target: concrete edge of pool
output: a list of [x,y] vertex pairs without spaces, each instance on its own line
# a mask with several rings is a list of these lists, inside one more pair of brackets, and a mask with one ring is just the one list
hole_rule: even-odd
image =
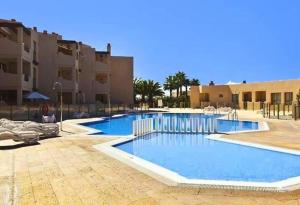
[[[93,135],[99,134],[100,135],[104,137],[129,137],[132,135],[102,135],[101,132],[103,131],[96,129],[92,128],[85,125],[83,124],[86,124],[96,122],[103,121],[108,118],[106,117],[98,117],[100,118],[95,118],[91,120],[90,120],[87,118],[80,120],[76,120],[76,122],[70,124],[75,127],[80,128],[86,131],[84,134]],[[269,127],[267,122],[263,121],[257,121],[241,120],[237,120],[243,122],[257,122],[258,124],[258,130],[248,130],[236,131],[224,132],[224,134],[246,133],[250,132],[254,132],[269,131]],[[125,116],[129,114],[119,114],[111,116],[113,118],[117,118]],[[226,121],[228,120],[227,119],[223,117],[218,118],[218,119]],[[156,113],[154,112],[149,112],[152,113]],[[233,120],[229,120],[227,121],[232,121]],[[167,113],[172,113],[170,112],[169,112]]]
[[[132,167],[146,174],[167,185],[172,186],[184,187],[203,188],[230,189],[243,190],[260,191],[283,192],[288,191],[292,191],[300,188],[300,176],[296,177],[289,178],[284,180],[273,182],[259,182],[237,181],[213,180],[189,179],[178,174],[177,173],[162,167],[158,165],[143,159],[130,154],[114,147],[115,145],[129,141],[137,137],[132,135],[125,138],[121,138],[101,144],[96,145],[92,146],[99,151]],[[291,154],[298,155],[300,156],[300,151],[276,147],[254,143],[243,142],[236,140],[227,139],[221,138],[222,134],[213,134],[205,137],[212,140],[216,140],[224,142],[263,149],[280,152]],[[243,132],[257,132],[269,130],[268,124],[265,122],[260,122],[259,130],[252,131],[240,131]]]

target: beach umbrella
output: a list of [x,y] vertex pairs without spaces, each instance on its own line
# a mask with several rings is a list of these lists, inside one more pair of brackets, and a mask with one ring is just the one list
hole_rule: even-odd
[[32,92],[28,94],[27,94],[24,98],[31,101],[46,101],[50,99],[50,98],[38,92]]

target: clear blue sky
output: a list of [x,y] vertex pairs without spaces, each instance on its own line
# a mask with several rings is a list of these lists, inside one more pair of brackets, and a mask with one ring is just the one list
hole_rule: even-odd
[[166,76],[174,73],[179,70],[183,70],[191,78],[199,78],[202,83],[206,83],[213,79],[216,83],[225,83],[230,80],[235,81],[259,81],[296,78],[300,78],[300,0],[281,1],[277,0],[242,0],[238,1],[228,0],[219,1],[209,0],[180,1],[164,0],[153,0],[149,1],[137,0],[115,0],[55,1],[33,1],[29,0],[23,1],[10,0],[1,2],[0,13],[0,18],[15,18],[30,27],[37,26],[39,30],[46,30],[60,33],[67,39],[80,40],[97,48],[104,50],[106,42],[112,42],[113,55],[129,55],[135,57],[135,75],[148,79],[152,79],[163,82]]

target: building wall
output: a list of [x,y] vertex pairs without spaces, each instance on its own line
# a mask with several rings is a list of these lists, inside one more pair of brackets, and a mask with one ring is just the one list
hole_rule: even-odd
[[[62,90],[66,97],[62,99],[66,103],[70,103],[75,104],[77,99],[78,91],[78,81],[76,77],[77,72],[79,76],[79,66],[78,61],[76,57],[79,49],[76,45],[76,42],[66,43],[72,51],[72,55],[67,55],[58,50],[59,45],[61,45],[64,43],[59,43],[62,39],[62,37],[55,33],[49,34],[46,32],[42,32],[44,33],[39,33],[39,41],[41,42],[39,45],[39,55],[40,65],[39,80],[39,91],[48,96],[49,96],[52,101],[57,101],[60,94],[60,89],[59,87],[53,90],[53,86],[55,82],[60,82],[62,85]],[[69,69],[71,73],[70,75],[71,79],[70,81],[58,76],[58,74],[61,69]]]
[[111,100],[112,103],[114,103],[133,104],[133,57],[126,57],[112,56],[111,59],[111,78],[110,82]]
[[[238,94],[239,98],[239,107],[243,108],[246,101],[243,97],[244,93],[249,93],[252,97],[251,101],[247,102],[260,102],[258,95],[265,95],[265,101],[262,102],[271,103],[271,93],[280,93],[281,97],[281,103],[285,102],[284,92],[293,92],[293,101],[296,102],[296,97],[299,91],[300,87],[300,80],[296,79],[297,80],[289,80],[277,81],[263,82],[240,84],[229,85],[199,86],[192,86],[190,94],[191,106],[192,108],[196,108],[201,106],[201,102],[205,104],[210,104],[216,106],[217,104],[222,105],[233,105],[232,96],[234,94]],[[203,97],[206,92],[209,96],[209,101],[205,102]]]
[[40,58],[39,67],[39,81],[38,88],[39,92],[40,92],[48,96],[52,101],[56,101],[57,99],[57,91],[53,91],[53,84],[57,79],[57,70],[58,66],[57,57],[57,41],[60,37],[55,35],[40,33],[39,37],[39,41],[44,43],[39,43],[39,60]]
[[80,48],[81,52],[79,63],[80,74],[79,83],[79,92],[81,93],[82,97],[82,103],[94,103],[94,97],[95,71],[95,49],[87,45],[81,44]]
[[[7,91],[16,92],[15,99],[13,99],[8,103],[18,104],[22,104],[23,100],[23,93],[32,91],[36,86],[34,86],[34,82],[38,82],[38,77],[34,75],[34,68],[37,74],[38,70],[38,57],[33,55],[38,53],[38,45],[39,41],[38,34],[36,29],[25,28],[22,23],[18,22],[14,20],[0,20],[0,27],[1,31],[0,40],[0,63],[9,65],[13,63],[16,68],[16,73],[8,73],[3,71],[5,70],[0,70],[0,100],[3,100],[1,93],[6,93]],[[36,44],[36,50],[34,50],[34,41]]]

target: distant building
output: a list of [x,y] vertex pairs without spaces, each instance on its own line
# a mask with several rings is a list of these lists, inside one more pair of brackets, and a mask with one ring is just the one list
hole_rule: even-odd
[[297,101],[296,97],[299,91],[300,87],[300,80],[296,79],[297,80],[286,80],[278,81],[262,82],[248,83],[244,82],[239,84],[234,83],[230,83],[225,85],[210,85],[192,86],[190,90],[190,95],[191,107],[194,108],[201,107],[209,105],[216,106],[231,106],[236,105],[242,109],[247,109],[248,103],[256,103],[256,109],[261,109],[260,102],[268,103],[273,104],[284,104],[291,105],[292,103]]
[[57,90],[53,90],[53,82],[61,82],[63,85],[63,102],[69,104],[92,103],[100,102],[106,104],[110,98],[111,103],[133,104],[133,57],[115,56],[111,56],[111,45],[108,43],[106,51],[97,51],[90,46],[74,40],[65,40],[58,33],[38,32],[36,27],[32,28],[27,28],[20,22],[13,20],[0,20],[0,100],[10,104],[22,104],[24,96],[35,89],[50,97],[52,101],[57,101],[59,97]]

